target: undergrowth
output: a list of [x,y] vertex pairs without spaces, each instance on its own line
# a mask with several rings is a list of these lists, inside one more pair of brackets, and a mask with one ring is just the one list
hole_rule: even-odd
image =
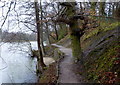
[[[93,51],[90,52],[88,58],[87,58],[85,63],[84,64],[85,69],[84,73],[81,73],[87,78],[89,82],[92,81],[90,82],[102,83],[111,84],[115,83],[120,84],[120,67],[119,69],[120,63],[120,45],[118,41],[111,40],[113,41],[107,42],[112,44],[108,44],[108,48],[107,45],[103,45],[103,47],[101,48],[107,48],[103,51],[102,52],[102,54],[100,54],[101,50],[102,50],[104,49],[100,49],[96,48],[92,49]],[[100,26],[94,29],[87,30],[89,31],[85,33],[82,38],[82,44],[83,46],[81,47],[85,48],[89,47],[89,45],[95,44],[92,39],[98,40],[100,39],[104,36],[102,35],[107,35],[104,33],[108,33],[107,31],[113,30],[117,27],[120,26],[120,22],[114,21],[116,22],[113,22],[109,21],[111,22],[102,21],[101,23],[100,21]],[[113,37],[112,35],[112,37],[105,39],[105,41],[106,41]],[[102,36],[98,35],[101,34]],[[99,43],[101,44],[104,42]],[[99,39],[97,39],[98,37]]]
[[120,22],[117,21],[113,22],[110,21],[106,22],[107,21],[103,21],[99,22],[99,27],[90,29],[83,35],[83,40],[85,40],[89,38],[98,34],[99,33],[105,32],[113,29],[118,26],[120,26]]

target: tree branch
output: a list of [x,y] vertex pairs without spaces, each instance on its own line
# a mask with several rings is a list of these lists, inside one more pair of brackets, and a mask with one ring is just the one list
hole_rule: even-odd
[[1,28],[2,28],[6,20],[11,9],[11,7],[13,3],[12,1],[10,4],[10,8],[9,6],[7,13],[3,22],[1,26]]
[[70,24],[71,21],[68,19],[63,18],[59,18],[55,20],[52,21],[57,22],[63,22],[67,24]]

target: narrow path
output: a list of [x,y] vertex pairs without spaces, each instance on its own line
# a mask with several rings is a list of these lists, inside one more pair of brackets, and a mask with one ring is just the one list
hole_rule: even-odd
[[74,69],[75,65],[73,61],[72,50],[70,48],[66,48],[62,46],[54,44],[51,45],[58,47],[60,51],[63,51],[61,52],[65,53],[65,57],[64,58],[60,63],[59,68],[60,66],[60,72],[58,82],[61,83],[81,83],[80,76],[77,76],[79,75],[75,73],[73,67]]

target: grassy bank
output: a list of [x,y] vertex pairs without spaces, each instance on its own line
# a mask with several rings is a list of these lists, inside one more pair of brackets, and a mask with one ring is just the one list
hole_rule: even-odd
[[117,35],[120,33],[119,28],[120,30],[120,22],[116,22],[110,23],[112,22],[105,22],[105,21],[100,23],[100,27],[95,29],[90,30],[89,29],[87,33],[85,33],[81,39],[82,41],[82,49],[84,53],[84,69],[85,67],[84,73],[81,74],[87,77],[86,78],[88,82],[105,83],[115,83],[120,84],[120,67],[119,69],[120,61],[120,40],[120,35]]

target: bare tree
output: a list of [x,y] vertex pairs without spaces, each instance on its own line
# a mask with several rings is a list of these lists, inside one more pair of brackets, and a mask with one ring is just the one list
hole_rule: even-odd
[[[70,33],[72,42],[72,47],[73,55],[75,58],[75,60],[80,61],[82,58],[82,53],[80,43],[80,38],[84,33],[84,29],[83,28],[79,28],[78,19],[85,20],[85,17],[81,16],[82,15],[77,15],[76,12],[76,5],[75,7],[76,3],[74,2],[69,2],[71,3],[66,2],[64,3],[62,3],[60,4],[66,8],[66,10],[61,16],[63,17],[60,17],[55,21],[59,22],[63,22],[69,25],[70,29]],[[87,19],[86,22],[87,24]]]
[[[44,22],[40,22],[40,33],[41,45],[43,55],[45,55],[45,50],[43,42],[44,42],[43,39],[43,23]],[[41,14],[40,18],[41,16],[40,20],[42,21],[43,19],[43,10],[42,5],[40,0],[40,14]]]
[[36,25],[37,31],[37,40],[38,48],[39,56],[37,57],[38,65],[38,70],[41,70],[40,66],[41,68],[42,66],[42,71],[46,65],[44,64],[42,50],[40,44],[41,44],[40,37],[40,29],[39,16],[39,11],[38,2],[36,1],[34,2],[35,6],[35,11],[36,19],[36,23],[37,27]]

